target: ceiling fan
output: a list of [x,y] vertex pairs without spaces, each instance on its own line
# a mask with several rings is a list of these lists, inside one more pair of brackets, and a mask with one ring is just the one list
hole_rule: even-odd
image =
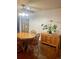
[[38,11],[37,9],[28,5],[27,6],[23,4],[22,5],[18,7],[18,11],[22,12],[20,11],[22,11],[30,13],[34,13]]

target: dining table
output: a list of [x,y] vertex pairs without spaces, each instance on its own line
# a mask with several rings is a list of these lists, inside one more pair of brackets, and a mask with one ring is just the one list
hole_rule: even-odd
[[20,32],[18,33],[17,34],[17,39],[22,41],[23,43],[22,45],[24,48],[25,51],[31,43],[32,44],[36,35],[32,33],[27,32],[29,33],[25,32]]

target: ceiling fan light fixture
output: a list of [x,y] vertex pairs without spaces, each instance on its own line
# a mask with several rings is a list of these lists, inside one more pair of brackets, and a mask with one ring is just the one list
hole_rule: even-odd
[[19,13],[20,16],[27,16],[28,17],[29,16],[28,13]]
[[28,10],[32,9],[28,6],[25,8]]

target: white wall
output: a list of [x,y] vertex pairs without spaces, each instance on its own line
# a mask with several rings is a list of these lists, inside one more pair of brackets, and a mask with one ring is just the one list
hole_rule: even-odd
[[53,20],[55,23],[55,25],[56,23],[58,28],[57,29],[60,34],[61,30],[61,27],[60,29],[61,25],[61,9],[59,7],[58,9],[48,10],[44,11],[40,11],[36,13],[31,16],[29,22],[30,22],[29,25],[29,31],[34,30],[36,30],[38,32],[42,32],[43,31],[41,25],[41,24],[45,24],[48,23],[49,20]]

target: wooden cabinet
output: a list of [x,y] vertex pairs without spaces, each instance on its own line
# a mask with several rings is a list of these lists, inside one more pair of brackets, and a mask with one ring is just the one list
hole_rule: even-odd
[[59,39],[60,41],[59,36],[57,33],[50,34],[46,33],[45,33],[41,33],[41,43],[47,44],[53,46],[57,47],[59,44]]

